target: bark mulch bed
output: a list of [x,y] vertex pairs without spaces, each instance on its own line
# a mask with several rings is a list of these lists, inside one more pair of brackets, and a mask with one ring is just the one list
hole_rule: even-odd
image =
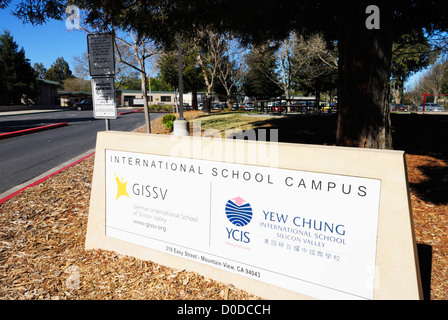
[[[165,299],[180,300],[255,299],[259,298],[236,288],[231,284],[221,283],[184,270],[175,270],[150,261],[144,261],[103,250],[84,250],[84,244],[87,224],[94,157],[93,156],[40,184],[29,189],[0,205],[0,299],[39,299],[68,300],[144,299],[150,300]],[[448,198],[446,194],[448,184],[447,155],[439,150],[406,154],[416,238],[420,247],[425,249],[429,259],[422,270],[429,277],[424,279],[432,300],[448,300],[448,251],[447,247],[448,215]],[[323,138],[316,137],[315,123],[308,124],[299,121],[300,125],[295,124],[295,130],[301,138],[309,134],[313,143],[332,144],[331,139],[327,136]],[[168,133],[158,121],[153,121],[152,133]],[[323,132],[331,132],[334,125],[328,117],[329,127],[322,128]],[[187,120],[196,117],[201,113],[185,112]],[[280,132],[294,132],[291,128],[281,127],[278,121]],[[405,147],[403,139],[396,138]],[[398,125],[394,130],[399,131]]]

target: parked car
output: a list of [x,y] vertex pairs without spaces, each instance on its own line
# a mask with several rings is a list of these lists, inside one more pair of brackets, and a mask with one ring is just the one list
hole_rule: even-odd
[[193,107],[187,103],[183,103],[183,110],[193,110]]
[[254,110],[254,103],[252,102],[247,102],[244,107],[245,109],[245,110],[249,111]]
[[[425,112],[441,112],[445,110],[439,105],[440,104],[435,103],[425,103]],[[423,111],[423,104],[420,104],[418,108],[418,111],[421,112]]]
[[444,110],[444,108],[442,106],[438,105],[437,105],[433,107],[432,111],[437,112],[443,112]]
[[408,106],[406,106],[402,104],[392,104],[391,107],[390,111],[395,111],[408,112],[409,110]]
[[74,103],[73,105],[73,109],[75,109],[79,111],[82,110],[92,110],[93,108],[93,106],[92,99],[83,99],[82,101]]

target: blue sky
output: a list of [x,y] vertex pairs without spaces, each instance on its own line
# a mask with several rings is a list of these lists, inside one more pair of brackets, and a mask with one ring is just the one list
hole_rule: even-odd
[[5,30],[8,30],[19,47],[24,49],[26,57],[30,60],[31,64],[38,63],[43,63],[48,70],[58,57],[62,57],[69,63],[71,71],[74,72],[73,57],[82,55],[87,49],[87,36],[85,32],[73,29],[68,29],[64,21],[56,21],[52,20],[42,25],[34,26],[30,24],[25,24],[11,13],[11,9],[15,9],[14,0],[9,7],[0,11],[0,34]]

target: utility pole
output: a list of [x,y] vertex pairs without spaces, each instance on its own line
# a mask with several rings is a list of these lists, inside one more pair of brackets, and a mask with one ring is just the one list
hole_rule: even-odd
[[182,67],[182,43],[181,36],[182,35],[178,34],[178,69],[179,85],[178,83],[179,89],[179,100],[178,98],[179,106],[179,118],[174,121],[173,126],[173,134],[180,136],[189,136],[189,127],[188,122],[184,119],[183,114],[183,90]]

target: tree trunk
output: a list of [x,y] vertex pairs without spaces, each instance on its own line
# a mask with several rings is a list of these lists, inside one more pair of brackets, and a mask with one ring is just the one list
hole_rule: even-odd
[[192,105],[193,109],[197,110],[198,108],[197,90],[195,87],[192,91]]
[[390,73],[392,50],[391,23],[392,11],[389,4],[385,1],[380,7],[380,22],[379,29],[368,29],[365,22],[370,15],[365,12],[371,1],[362,0],[357,2],[343,1],[341,5],[339,35],[339,76],[338,99],[338,115],[336,145],[344,146],[383,149],[392,149],[392,144],[389,111]]
[[146,130],[147,133],[151,133],[150,122],[148,104],[147,94],[146,83],[146,73],[142,72],[141,73],[141,89],[143,97],[143,102],[145,118]]

